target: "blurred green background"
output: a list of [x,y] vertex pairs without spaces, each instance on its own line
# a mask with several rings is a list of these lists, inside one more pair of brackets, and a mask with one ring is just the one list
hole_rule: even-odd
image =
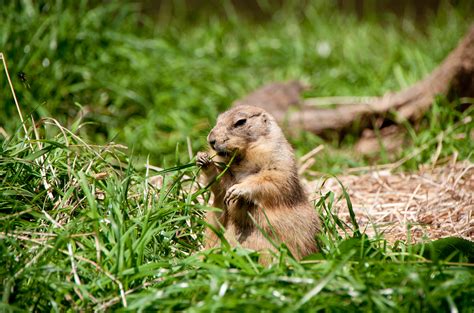
[[[0,1],[0,49],[5,54],[18,98],[25,116],[32,115],[36,121],[43,117],[52,117],[69,126],[79,119],[86,124],[73,130],[93,143],[117,142],[129,146],[138,167],[142,166],[148,155],[152,164],[167,166],[177,163],[176,156],[183,162],[189,162],[186,146],[188,137],[194,151],[205,146],[205,137],[218,113],[229,107],[232,101],[268,82],[299,79],[310,85],[306,97],[341,95],[378,95],[410,85],[428,73],[454,48],[473,20],[474,1],[284,1],[70,1]],[[340,151],[333,156],[328,148],[318,165],[336,173],[340,167],[360,165],[367,161],[350,154],[353,137],[333,140],[330,146]],[[20,123],[4,74],[0,78],[0,125],[9,137],[20,129]],[[309,133],[292,140],[299,156],[324,141]],[[26,74],[26,82],[17,77],[20,72]]]

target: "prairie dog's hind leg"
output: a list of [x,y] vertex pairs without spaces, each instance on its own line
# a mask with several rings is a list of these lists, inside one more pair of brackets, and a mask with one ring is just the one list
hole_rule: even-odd
[[[274,253],[278,251],[271,242],[258,230],[254,230],[254,232],[241,243],[241,247],[257,251],[259,254],[259,263],[266,266],[272,263],[275,259]],[[278,244],[277,242],[274,244]]]

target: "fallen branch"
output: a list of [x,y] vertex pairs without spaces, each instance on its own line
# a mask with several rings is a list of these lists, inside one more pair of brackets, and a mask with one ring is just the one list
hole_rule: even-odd
[[[233,105],[253,105],[261,107],[272,113],[281,125],[291,125],[291,130],[304,130],[319,134],[327,130],[339,130],[350,126],[357,121],[361,127],[369,125],[374,116],[384,116],[390,112],[395,113],[396,121],[400,122],[406,120],[415,121],[421,118],[426,110],[430,107],[437,95],[468,97],[474,97],[474,26],[472,26],[467,34],[458,45],[432,73],[412,86],[395,93],[388,93],[381,97],[330,97],[301,100],[301,93],[307,88],[297,80],[286,83],[272,83],[259,89],[242,99],[235,101]],[[335,108],[321,108],[326,105],[333,105]],[[288,109],[292,107],[297,109],[293,111]]]

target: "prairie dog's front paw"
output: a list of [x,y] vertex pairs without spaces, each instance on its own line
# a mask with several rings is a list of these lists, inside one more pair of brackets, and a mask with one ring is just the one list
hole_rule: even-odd
[[212,161],[207,152],[198,152],[196,156],[196,165],[202,168],[205,168],[211,165]]
[[228,207],[239,199],[243,199],[250,200],[250,191],[245,185],[239,184],[235,184],[227,190],[226,194],[224,198],[224,204]]

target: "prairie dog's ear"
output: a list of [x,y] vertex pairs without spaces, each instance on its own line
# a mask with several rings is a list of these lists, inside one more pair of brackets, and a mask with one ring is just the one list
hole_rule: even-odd
[[267,124],[269,121],[269,117],[267,113],[262,113],[261,117],[263,122],[263,123]]

